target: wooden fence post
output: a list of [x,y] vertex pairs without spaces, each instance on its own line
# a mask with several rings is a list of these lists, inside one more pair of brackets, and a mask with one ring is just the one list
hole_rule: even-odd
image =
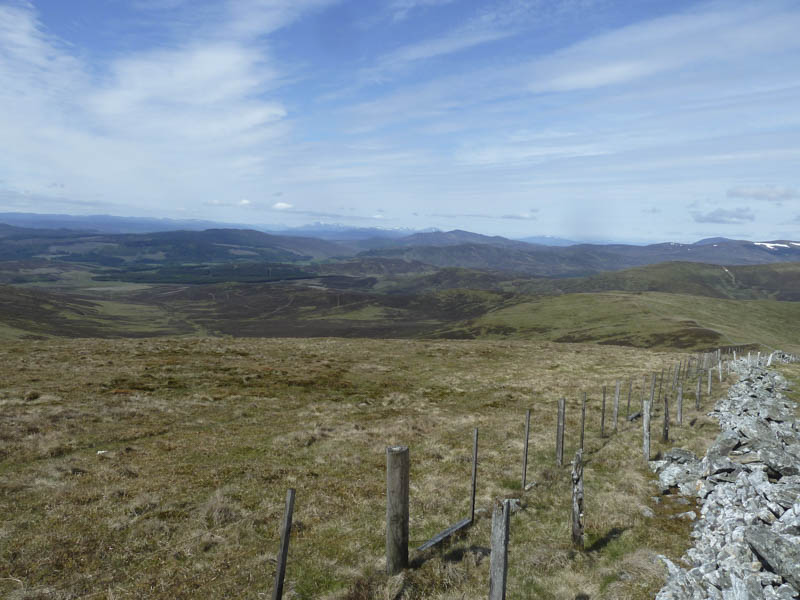
[[574,546],[582,550],[584,546],[583,533],[584,535],[584,490],[583,475],[582,450],[578,449],[572,464],[572,481],[573,485],[572,494],[572,542]]
[[702,373],[703,372],[699,372],[698,374],[696,386],[696,399],[695,406],[696,410],[700,410],[701,385]]
[[645,394],[647,383],[647,374],[643,375],[643,382],[641,390],[640,399],[640,410],[643,410],[645,398]]
[[388,575],[395,575],[408,566],[409,514],[409,450],[407,446],[392,446],[387,448],[387,501],[386,524],[386,571]]
[[678,426],[682,426],[683,404],[683,385],[679,383],[678,387],[677,400],[677,420]]
[[606,403],[606,386],[603,386],[602,391],[602,397],[601,420],[601,438],[605,437],[604,436],[605,409]]
[[295,489],[288,488],[285,505],[284,519],[282,524],[280,548],[277,558],[277,566],[272,597],[272,600],[281,600],[283,591],[284,582],[292,522],[292,518],[295,496]]
[[473,457],[472,466],[471,489],[471,498],[470,519],[470,523],[474,522],[475,506],[477,478],[478,456],[478,428],[476,427],[473,434]]
[[582,400],[581,415],[581,422],[580,445],[580,449],[583,449],[584,445],[585,427],[586,405],[587,398],[586,396],[586,392],[583,392]]
[[506,499],[501,503],[496,503],[492,517],[490,564],[489,600],[506,600],[507,559],[509,534],[510,508],[510,501]]
[[632,381],[632,378],[629,382],[629,387],[627,397],[626,419],[630,416],[630,404],[632,392],[633,379]]
[[[664,370],[662,367],[661,373],[659,379],[659,383],[658,392],[656,396],[655,397],[660,399],[663,386],[664,374]],[[653,405],[653,398],[651,398],[651,408]]]
[[649,461],[650,455],[650,400],[645,400],[642,413],[643,433],[643,455],[646,462]]
[[710,399],[712,392],[712,370],[710,367],[707,372],[707,394]]
[[654,401],[655,395],[655,386],[657,375],[653,372],[652,378],[650,394],[649,399],[650,406],[652,407]]
[[665,442],[669,442],[669,401],[668,394],[664,394],[664,407],[662,440]]
[[522,473],[522,483],[521,487],[524,492],[526,485],[527,467],[528,452],[529,438],[529,433],[530,417],[531,411],[527,408],[526,413],[525,427],[524,444],[523,458]]
[[563,448],[564,440],[565,418],[565,399],[561,398],[558,402],[558,416],[556,438],[556,462],[559,467],[563,465]]
[[643,452],[645,461],[649,461],[650,455],[650,428],[651,408],[653,404],[655,392],[655,387],[656,375],[654,372],[651,386],[651,390],[649,399],[645,401],[642,412],[643,432]]
[[620,392],[620,388],[621,382],[617,379],[614,400],[612,416],[613,414],[613,424],[614,432],[617,432],[618,428],[618,423],[617,425],[618,417],[619,406]]

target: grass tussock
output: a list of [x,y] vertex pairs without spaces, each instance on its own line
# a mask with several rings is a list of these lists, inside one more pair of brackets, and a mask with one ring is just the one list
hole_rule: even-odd
[[[652,597],[665,577],[657,552],[677,560],[690,542],[690,523],[670,518],[688,507],[660,499],[641,455],[641,421],[626,422],[628,381],[632,379],[631,412],[639,410],[642,395],[650,392],[642,378],[688,356],[612,346],[499,341],[157,339],[108,341],[94,340],[11,342],[0,349],[0,567],[0,596],[12,598],[261,598],[271,592],[286,488],[297,489],[285,597],[344,599],[484,598],[488,590],[490,509],[497,498],[520,498],[524,508],[511,517],[508,593],[513,598],[642,599]],[[385,447],[402,443],[411,447],[410,536],[412,568],[395,577],[384,576]],[[571,548],[569,532],[570,462],[578,444],[581,395],[588,397],[585,463],[586,544],[583,552]],[[693,392],[684,406],[684,427],[672,423],[670,444],[660,443],[660,405],[652,416],[653,455],[676,445],[701,453],[718,430],[704,414],[712,402],[703,395],[702,411],[695,411]],[[468,514],[473,427],[480,428],[476,524],[438,547],[419,554],[412,549]],[[554,462],[556,403],[566,398],[565,466]],[[524,413],[532,410],[527,492],[520,488]],[[616,434],[610,421],[614,384],[624,381]],[[605,438],[600,436],[600,405],[603,385],[609,390]],[[715,379],[714,394],[724,391]]]

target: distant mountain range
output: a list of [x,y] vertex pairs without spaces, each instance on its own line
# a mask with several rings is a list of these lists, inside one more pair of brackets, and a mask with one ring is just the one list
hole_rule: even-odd
[[[439,233],[437,228],[427,228],[419,230],[407,228],[357,227],[332,223],[317,222],[300,226],[289,227],[272,224],[247,224],[194,219],[180,219],[137,217],[123,217],[108,215],[79,215],[8,212],[0,214],[0,223],[24,228],[43,229],[64,229],[102,233],[149,233],[180,230],[199,231],[210,229],[252,229],[276,235],[310,237],[331,241],[343,241],[374,240],[366,247],[380,247],[380,240],[392,240],[406,237],[413,234]],[[541,245],[560,246],[574,245],[580,242],[550,236],[534,236],[518,240]]]
[[464,243],[449,243],[447,238],[431,234],[427,237],[415,236],[416,244],[407,245],[404,238],[394,241],[394,246],[367,251],[363,255],[412,260],[440,267],[458,267],[544,276],[579,276],[671,261],[694,262],[723,265],[750,265],[800,261],[800,243],[788,241],[754,242],[735,240],[727,240],[708,243],[704,240],[697,244],[662,243],[643,246],[616,244],[611,245],[579,244],[561,247],[535,245],[484,236],[477,241],[472,233]]
[[393,239],[407,236],[413,233],[435,231],[435,229],[416,230],[407,228],[356,227],[325,223],[316,223],[295,227],[285,227],[280,225],[235,223],[193,219],[179,219],[136,217],[123,217],[107,215],[90,215],[82,216],[59,214],[15,213],[0,213],[0,223],[24,228],[47,229],[65,229],[101,233],[149,233],[180,230],[199,231],[210,229],[252,229],[277,235],[289,236],[312,237],[325,240],[359,240],[371,238],[384,238]]
[[569,246],[581,243],[577,241],[551,236],[528,236],[530,237],[516,238],[521,241],[533,244],[551,246]]
[[[532,276],[564,277],[588,275],[671,261],[677,261],[723,265],[752,265],[787,262],[800,262],[800,242],[782,240],[756,242],[718,238],[703,239],[693,244],[664,243],[641,246],[618,244],[575,244],[567,246],[542,245],[496,236],[488,236],[462,230],[418,232],[398,236],[394,234],[361,238],[325,239],[320,237],[272,234],[250,229],[216,228],[201,230],[175,230],[144,233],[107,233],[83,230],[34,228],[0,224],[0,261],[38,259],[75,263],[110,268],[139,270],[169,266],[235,263],[276,263],[303,264],[322,261],[391,259],[422,264],[437,268],[455,267]],[[361,229],[362,235],[373,232]]]

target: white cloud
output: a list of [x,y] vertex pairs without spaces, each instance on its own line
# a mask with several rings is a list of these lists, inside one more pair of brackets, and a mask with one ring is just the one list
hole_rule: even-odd
[[476,31],[458,30],[443,36],[404,46],[383,56],[379,63],[378,69],[386,69],[417,61],[424,60],[460,51],[489,42],[508,37],[517,32],[490,28]]
[[654,19],[643,23],[638,23],[580,42],[533,63],[529,88],[532,92],[564,91],[586,89],[625,83],[659,73],[672,71],[690,64],[729,62],[741,57],[751,56],[755,52],[767,52],[780,48],[785,49],[787,42],[795,46],[800,46],[792,33],[800,23],[797,15],[788,16],[783,12],[775,9],[775,5],[739,5],[737,10],[724,10],[723,5],[712,3],[693,11]]
[[[249,182],[270,172],[289,131],[285,105],[273,96],[280,74],[262,45],[251,43],[245,33],[236,34],[241,19],[261,23],[266,32],[289,22],[303,11],[323,4],[319,0],[301,2],[239,2],[216,22],[228,37],[192,31],[154,49],[136,50],[100,65],[85,63],[82,53],[47,33],[31,4],[0,6],[0,140],[16,151],[6,154],[0,166],[0,176],[8,190],[28,190],[46,198],[45,181],[64,181],[64,196],[97,197],[162,210],[172,197],[226,197],[230,192],[253,193]],[[173,8],[180,3],[154,2],[146,8]]]
[[692,213],[694,221],[698,223],[729,224],[741,224],[755,221],[755,216],[752,210],[748,207],[740,207],[732,209],[723,209],[721,208],[705,213],[696,212]]
[[416,9],[434,6],[439,6],[452,3],[455,0],[392,0],[389,6],[392,15],[395,20],[403,20],[408,17],[409,13]]
[[215,198],[203,203],[207,206],[214,207],[234,207],[241,208],[252,207],[256,207],[256,204],[249,199],[243,198],[237,201],[227,200]]
[[284,211],[289,210],[293,208],[293,205],[289,203],[283,202],[277,202],[272,205],[272,208],[275,210]]
[[745,186],[730,188],[727,192],[727,197],[767,201],[776,203],[780,203],[786,200],[800,199],[800,191],[792,188],[773,186],[755,186],[751,187]]

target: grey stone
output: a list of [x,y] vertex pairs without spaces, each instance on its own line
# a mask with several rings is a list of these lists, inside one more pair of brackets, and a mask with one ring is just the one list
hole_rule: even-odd
[[765,464],[774,471],[784,476],[791,476],[800,475],[800,457],[796,456],[784,451],[776,445],[768,445],[759,449],[759,455]]
[[746,541],[765,565],[785,579],[787,583],[793,586],[796,590],[800,590],[800,546],[791,542],[785,537],[772,531],[766,527],[754,527],[747,530],[745,537]]
[[[667,582],[657,596],[658,600],[761,599],[786,600],[799,597],[795,572],[800,566],[800,498],[800,429],[794,415],[796,405],[781,394],[787,383],[776,373],[740,360],[731,363],[730,371],[739,375],[739,381],[729,388],[728,395],[718,400],[709,415],[719,420],[721,431],[701,462],[684,450],[672,449],[650,465],[658,476],[662,492],[677,488],[683,496],[698,496],[701,506],[691,534],[695,545],[682,557],[688,568],[684,569],[664,559],[668,572]],[[773,362],[794,361],[793,357],[777,352],[772,355]],[[754,552],[765,535],[771,541],[759,552]],[[687,512],[674,518],[688,518]]]

